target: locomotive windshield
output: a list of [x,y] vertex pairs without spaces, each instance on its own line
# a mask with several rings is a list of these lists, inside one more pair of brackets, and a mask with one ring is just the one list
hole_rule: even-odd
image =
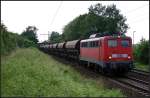
[[108,46],[111,47],[116,47],[117,45],[117,40],[108,40]]
[[122,40],[121,42],[121,46],[125,47],[129,47],[129,40]]

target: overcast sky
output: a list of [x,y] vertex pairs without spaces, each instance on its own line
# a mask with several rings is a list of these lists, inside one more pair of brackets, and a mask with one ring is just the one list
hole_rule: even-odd
[[122,14],[127,17],[127,22],[125,23],[129,24],[130,30],[129,28],[126,34],[129,36],[133,37],[133,31],[136,31],[134,36],[134,43],[135,43],[139,42],[142,37],[149,39],[149,1],[1,1],[1,21],[7,26],[8,30],[17,33],[21,34],[23,30],[25,30],[26,27],[30,25],[36,26],[39,30],[37,32],[38,37],[39,41],[42,41],[47,40],[48,36],[46,35],[40,35],[43,34],[47,34],[49,30],[50,31],[56,31],[60,33],[62,33],[64,26],[66,25],[76,17],[80,15],[80,14],[84,14],[88,12],[88,8],[92,5],[96,4],[97,3],[102,3],[102,5],[107,5],[114,4],[116,5],[119,10],[120,8],[121,14]]

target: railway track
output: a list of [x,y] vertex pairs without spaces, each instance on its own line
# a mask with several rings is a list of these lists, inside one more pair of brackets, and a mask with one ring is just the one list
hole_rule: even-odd
[[132,72],[136,73],[141,75],[148,76],[150,75],[150,72],[146,71],[139,70],[137,69],[133,69]]
[[137,81],[143,84],[148,85],[149,83],[149,82],[141,80],[142,79],[138,79],[134,77],[127,76],[125,77],[131,80],[136,81]]
[[115,79],[118,81],[123,84],[127,85],[129,87],[133,90],[134,88],[134,92],[135,91],[139,94],[143,95],[144,96],[149,96],[150,97],[149,93],[150,93],[149,91],[148,84],[144,82],[143,84],[143,81],[137,81],[137,79],[125,78],[118,78],[120,79]]
[[112,83],[108,83],[109,86],[121,88],[123,92],[124,92],[132,96],[137,96],[146,97],[150,97],[150,90],[149,85],[150,85],[149,81],[150,83],[149,79],[150,75],[149,75],[150,73],[148,72],[143,71],[134,69],[135,70],[133,70],[125,75],[121,77],[113,77],[107,76],[110,78],[105,81],[109,81]]
[[144,81],[142,82],[148,84],[150,80],[150,72],[143,71],[141,70],[134,69],[132,70],[125,75],[130,78],[135,79],[138,81]]
[[148,86],[149,84],[149,79],[146,79],[149,77],[149,73],[147,72],[142,71],[138,70],[133,70],[124,76],[122,77],[111,77],[104,75],[100,74],[99,72],[95,72],[95,70],[91,70],[90,68],[85,68],[85,66],[80,65],[77,63],[69,61],[67,61],[64,59],[54,56],[53,55],[54,59],[55,59],[63,63],[68,65],[68,64],[72,66],[83,75],[89,77],[98,81],[102,79],[103,80],[106,87],[111,88],[121,88],[122,92],[129,96],[133,96],[150,97],[149,93],[150,93]]
[[150,82],[149,84],[150,80],[150,72],[140,70],[136,69],[132,69],[134,70],[131,70],[131,72],[127,73],[124,78],[125,79],[121,79],[117,80],[119,81],[134,88],[138,90],[139,94],[141,94],[145,96],[149,96],[150,98],[150,90],[149,86]]

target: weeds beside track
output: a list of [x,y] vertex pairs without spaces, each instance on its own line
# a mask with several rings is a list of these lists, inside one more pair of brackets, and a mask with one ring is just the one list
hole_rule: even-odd
[[149,75],[149,72],[140,71],[139,69],[139,71],[135,69],[125,75],[121,77],[112,77],[100,74],[99,72],[95,72],[95,70],[91,70],[91,69],[87,67],[86,69],[85,66],[79,65],[79,64],[75,62],[67,61],[64,59],[54,56],[53,56],[55,59],[61,62],[66,63],[73,66],[76,69],[82,74],[86,76],[97,80],[97,83],[100,79],[98,78],[102,78],[104,81],[105,85],[109,88],[116,87],[114,88],[118,87],[116,88],[121,88],[123,92],[129,96],[139,96],[146,97],[144,96],[148,97],[150,96],[149,93],[149,87],[148,89],[149,80],[148,82],[149,78],[148,79]]

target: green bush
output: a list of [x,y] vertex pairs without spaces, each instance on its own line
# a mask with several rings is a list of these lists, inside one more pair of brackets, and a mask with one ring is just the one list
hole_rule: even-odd
[[9,53],[13,50],[19,47],[21,48],[34,47],[37,45],[33,42],[15,33],[7,31],[6,27],[5,26],[1,24],[1,54],[3,55],[4,53],[4,55]]
[[141,43],[136,44],[134,47],[134,59],[138,62],[145,64],[148,64],[149,62],[149,40],[145,40],[143,37],[140,42]]

